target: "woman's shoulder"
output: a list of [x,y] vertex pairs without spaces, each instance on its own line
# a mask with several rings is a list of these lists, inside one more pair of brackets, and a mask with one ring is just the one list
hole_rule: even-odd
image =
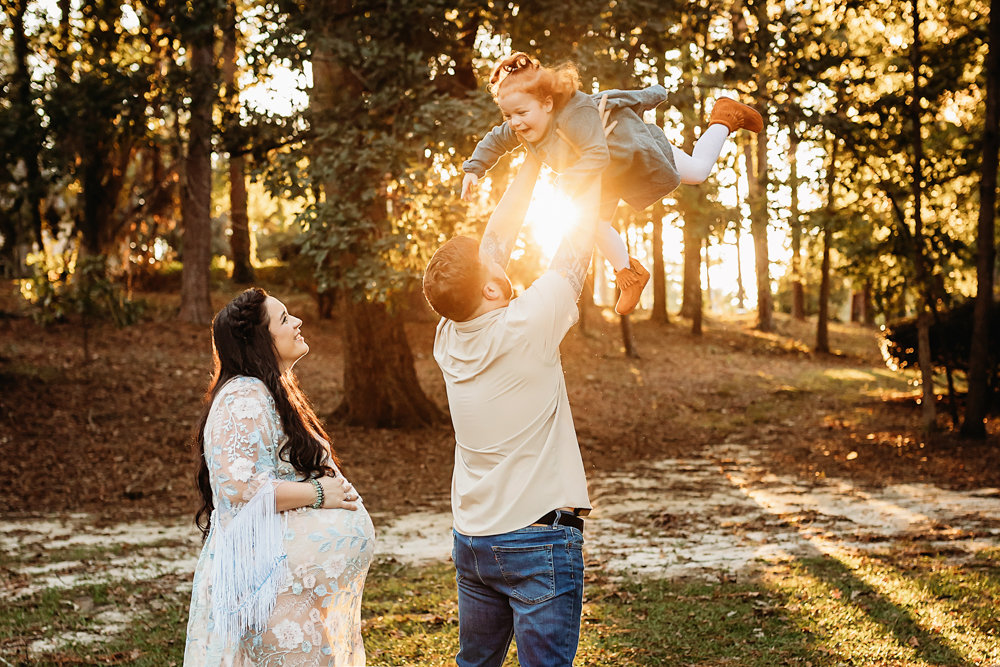
[[243,399],[261,402],[268,406],[273,405],[273,398],[265,383],[261,379],[251,376],[236,376],[228,381],[218,392],[215,399],[215,404]]

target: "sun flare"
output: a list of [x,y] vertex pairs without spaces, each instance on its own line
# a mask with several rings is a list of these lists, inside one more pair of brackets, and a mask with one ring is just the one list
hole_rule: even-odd
[[525,218],[525,225],[530,232],[534,241],[539,247],[545,259],[550,260],[556,253],[565,233],[576,221],[579,211],[571,200],[558,192],[550,175],[546,174],[539,178],[534,191],[533,197]]

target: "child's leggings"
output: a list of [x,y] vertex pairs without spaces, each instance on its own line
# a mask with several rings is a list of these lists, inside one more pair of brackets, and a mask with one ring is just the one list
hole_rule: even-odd
[[[728,134],[727,126],[720,124],[713,124],[708,127],[697,142],[691,155],[672,145],[674,161],[682,184],[699,184],[706,180],[718,159]],[[605,203],[602,207],[596,244],[602,254],[612,265],[617,272],[630,266],[627,246],[611,223],[615,209]]]

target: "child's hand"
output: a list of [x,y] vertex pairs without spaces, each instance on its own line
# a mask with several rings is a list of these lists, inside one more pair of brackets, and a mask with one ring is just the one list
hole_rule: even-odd
[[473,173],[466,173],[463,180],[461,199],[468,201],[470,200],[472,191],[477,185],[479,180],[477,175]]
[[611,133],[618,124],[617,120],[609,125],[608,122],[611,114],[610,110],[605,110],[608,97],[605,93],[600,101],[598,110],[602,120],[602,126],[604,129],[605,138]]

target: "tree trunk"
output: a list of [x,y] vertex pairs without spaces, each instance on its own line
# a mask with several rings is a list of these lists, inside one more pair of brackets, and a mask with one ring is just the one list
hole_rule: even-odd
[[[384,304],[352,299],[354,295],[342,295],[344,359],[344,398],[334,414],[349,425],[372,427],[415,427],[441,423],[446,420],[438,407],[424,394],[417,377],[412,353],[401,319],[387,311]],[[332,48],[336,39],[322,31],[334,26],[317,26],[313,39],[313,83],[310,105],[318,135],[322,137],[325,124],[337,120],[349,122],[353,119],[337,119],[337,105],[347,95],[357,99],[362,94],[357,78],[348,74]],[[371,228],[384,229],[388,224],[385,198],[377,198],[363,213],[371,218]],[[335,174],[319,186],[327,203],[337,197],[340,185]],[[350,5],[346,0],[326,4],[331,15],[343,14]],[[383,175],[361,172],[354,177],[375,182]],[[347,267],[355,260],[346,253],[334,260]],[[318,156],[324,151],[320,140],[315,140],[312,152]]]
[[[701,254],[701,240],[703,236],[701,207],[699,205],[699,198],[704,196],[703,188],[678,190],[678,202],[683,218],[683,257],[684,265],[681,316],[693,319],[700,318],[702,305]],[[684,58],[684,62],[683,85],[684,92],[681,100],[685,104],[682,110],[684,127],[683,132],[685,152],[691,153],[696,142],[694,130],[701,120],[700,101],[695,93],[696,89],[691,72],[695,66],[688,53]]]
[[947,384],[949,400],[949,409],[952,421],[952,429],[958,428],[959,420],[956,392],[954,384],[952,362],[949,355],[945,363]]
[[202,324],[210,322],[213,316],[210,294],[211,245],[211,141],[213,129],[213,104],[215,92],[214,37],[213,26],[209,25],[199,30],[191,45],[191,97],[183,208],[183,258],[180,319],[187,322]]
[[710,274],[711,265],[709,253],[710,247],[711,235],[705,237],[704,250],[705,284],[705,292],[707,303],[707,308],[710,313],[713,309],[713,301]]
[[0,224],[6,238],[0,252],[8,256],[11,277],[25,277],[28,273],[24,259],[34,243],[42,243],[42,201],[45,190],[39,163],[43,133],[38,115],[35,110],[29,65],[30,47],[24,21],[28,10],[27,0],[4,3],[5,12],[11,28],[14,63],[14,70],[10,78],[12,84],[7,104],[12,107],[17,131],[11,138],[12,156],[15,162],[22,161],[25,169],[24,182],[24,204],[18,207],[19,213],[5,216]]
[[1000,0],[992,0],[989,17],[989,50],[984,67],[986,78],[986,109],[984,127],[980,190],[980,206],[977,230],[977,291],[969,365],[967,402],[961,433],[965,437],[986,438],[985,420],[990,406],[991,391],[989,386],[988,369],[990,349],[990,318],[993,307],[994,278],[996,265],[995,220],[998,156],[1000,149]]
[[666,274],[663,249],[663,218],[665,211],[662,203],[657,203],[652,207],[653,227],[652,233],[653,273],[652,277],[653,285],[653,305],[651,315],[651,321],[663,324],[669,324],[668,299],[666,281]]
[[691,320],[692,318],[691,331],[692,335],[701,336],[703,332],[703,292],[701,280],[701,242],[692,247],[698,248],[697,258],[698,260],[697,281],[693,283],[696,288],[692,295],[693,302]]
[[735,245],[737,252],[737,283],[738,289],[737,293],[738,307],[741,311],[745,309],[745,304],[746,294],[742,272],[741,247],[741,236],[742,220],[737,220],[735,231],[736,238]]
[[420,390],[412,354],[401,318],[389,314],[383,304],[362,301],[357,302],[345,297],[343,304],[344,342],[345,346],[344,399],[333,415],[346,423],[354,426],[390,428],[413,428],[439,424],[445,420],[437,406]]
[[701,306],[701,244],[700,235],[696,233],[692,212],[688,211],[684,223],[683,234],[684,248],[683,257],[684,265],[681,316],[693,319],[699,313]]
[[[736,208],[736,218],[734,226],[735,238],[737,278],[737,294],[738,308],[741,310],[745,309],[745,303],[746,295],[742,272],[741,239],[743,222],[742,218],[741,205],[742,201],[740,197],[739,182],[738,177],[735,184]],[[736,168],[738,173],[738,161],[737,159]]]
[[[245,285],[253,283],[255,279],[254,269],[251,263],[251,245],[247,206],[247,196],[245,166],[243,155],[234,155],[230,144],[229,170],[230,184],[230,211],[231,229],[230,242],[232,258],[234,265],[232,279],[235,283]],[[223,63],[223,73],[230,110],[234,115],[233,122],[238,123],[240,105],[236,77],[236,48],[237,44],[236,11],[235,3],[231,1],[227,9],[226,24],[224,28]]]
[[792,283],[792,315],[794,319],[802,321],[805,319],[804,300],[804,289],[802,279],[801,253],[802,231],[798,197],[799,179],[797,165],[797,153],[799,141],[796,129],[793,127],[790,134],[790,145],[789,152],[791,197],[790,207],[791,244],[792,254],[791,261]]
[[626,358],[635,359],[639,359],[640,356],[636,348],[633,332],[632,323],[629,315],[622,315],[620,318],[620,323],[623,340],[623,344]]
[[754,240],[758,303],[758,319],[757,328],[761,331],[768,332],[773,331],[773,298],[771,289],[769,269],[767,171],[766,156],[767,142],[766,129],[756,137],[757,153],[757,195],[752,206],[751,231]]
[[875,305],[872,298],[871,287],[870,281],[867,281],[863,290],[864,308],[864,316],[863,321],[866,326],[875,326]]
[[767,68],[771,46],[772,33],[769,28],[768,0],[756,0],[755,6],[757,22],[756,35],[757,39],[756,96],[757,108],[764,120],[764,129],[755,136],[756,152],[756,171],[755,186],[751,191],[751,232],[754,239],[758,305],[757,329],[764,332],[773,331],[773,298],[770,285],[768,235],[768,190],[769,180],[767,160],[768,132]]
[[821,279],[818,312],[816,342],[815,351],[819,353],[830,353],[828,324],[829,320],[830,276],[830,264],[832,225],[834,210],[834,197],[833,188],[836,177],[837,138],[833,138],[831,143],[829,164],[826,175],[827,203],[822,227],[823,243],[821,270]]
[[82,213],[77,225],[80,232],[81,250],[83,254],[92,256],[100,254],[101,249],[100,238],[100,194],[102,189],[100,169],[98,164],[100,152],[96,147],[91,148],[84,143],[83,150],[84,155],[79,156],[81,164],[79,168],[81,192],[81,199],[83,200]]
[[[632,324],[631,320],[629,315],[620,315],[620,327],[622,338],[625,357],[632,359],[639,359],[640,357],[636,348]],[[615,297],[616,303],[622,291],[616,288],[615,293]]]
[[816,342],[815,351],[821,353],[830,353],[828,325],[829,319],[830,273],[830,245],[831,231],[827,220],[823,228],[823,250],[821,266],[821,279],[818,312]]
[[[773,307],[769,271],[769,260],[767,242],[767,212],[766,181],[761,178],[761,173],[766,174],[766,160],[762,163],[762,150],[766,150],[766,129],[756,136],[756,142],[749,139],[744,143],[744,153],[747,166],[749,201],[751,212],[751,234],[754,241],[755,264],[757,297],[757,330],[768,332],[773,329]],[[757,151],[753,151],[755,142]]]
[[[663,246],[663,220],[665,209],[662,200],[653,205],[651,211],[653,226],[651,248],[653,255],[652,279],[653,283],[653,303],[650,321],[669,325],[669,309]],[[662,130],[664,126],[666,105],[662,104],[656,108],[656,125]],[[661,66],[657,76],[657,82],[662,83],[663,74]]]
[[247,194],[244,158],[240,156],[232,156],[229,161],[231,218],[231,229],[230,244],[234,265],[232,279],[236,284],[247,285],[252,284],[255,280],[255,272],[251,262],[251,243],[247,207]]
[[930,304],[930,283],[925,261],[925,247],[922,214],[922,179],[923,147],[921,131],[921,102],[922,96],[919,79],[922,59],[921,54],[919,0],[911,0],[913,27],[913,41],[910,54],[913,88],[909,110],[912,134],[913,152],[913,170],[911,186],[914,206],[914,263],[916,283],[919,295],[917,320],[918,334],[918,363],[921,374],[922,400],[922,424],[925,431],[936,430],[936,402],[933,385],[933,372],[929,333],[931,321]]
[[851,295],[850,318],[850,322],[855,323],[863,323],[867,320],[866,308],[867,306],[865,301],[866,295],[863,290],[854,290],[852,287]]

